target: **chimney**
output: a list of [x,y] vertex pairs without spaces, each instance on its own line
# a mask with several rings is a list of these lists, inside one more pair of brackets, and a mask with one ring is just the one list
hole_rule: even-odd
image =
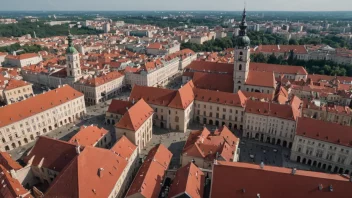
[[257,197],[258,198],[260,198],[260,194],[258,192]]
[[76,153],[79,154],[80,154],[81,150],[80,152],[80,145],[77,145],[76,148]]
[[133,97],[132,102],[133,105],[135,103],[135,99]]
[[297,168],[296,170],[296,168],[292,168],[292,173],[291,171],[292,175],[295,175],[296,173]]
[[98,175],[101,179],[103,175],[103,171],[104,169],[103,168],[99,168],[98,171]]
[[329,187],[329,191],[332,192],[333,192],[333,186],[331,184]]
[[260,164],[260,168],[263,169],[264,169],[264,162],[261,162]]

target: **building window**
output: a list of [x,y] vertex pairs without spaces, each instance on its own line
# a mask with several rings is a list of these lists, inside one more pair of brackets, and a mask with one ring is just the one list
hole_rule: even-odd
[[239,68],[240,72],[242,69],[242,65],[240,63]]

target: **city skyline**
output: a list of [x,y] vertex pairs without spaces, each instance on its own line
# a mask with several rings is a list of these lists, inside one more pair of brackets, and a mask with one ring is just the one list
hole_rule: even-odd
[[[132,11],[200,11],[204,10],[221,11],[238,11],[243,9],[245,3],[242,1],[224,0],[217,1],[217,4],[209,0],[204,0],[201,5],[196,1],[185,1],[187,0],[171,1],[154,0],[146,1],[139,0],[131,1],[127,1],[119,2],[121,1],[102,0],[98,2],[91,0],[78,0],[74,1],[64,0],[60,1],[60,3],[52,0],[38,0],[34,1],[16,0],[9,1],[0,8],[0,11],[121,11],[125,10]],[[274,0],[261,1],[257,0],[248,0],[246,3],[247,10],[258,11],[351,11],[349,9],[352,5],[352,1],[344,0],[337,0],[332,6],[329,0],[314,0],[306,1],[302,0],[290,1],[286,0],[278,2]]]

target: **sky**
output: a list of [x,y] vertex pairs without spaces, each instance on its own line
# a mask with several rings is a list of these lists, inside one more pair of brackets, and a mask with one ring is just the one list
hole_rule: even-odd
[[[141,10],[146,11],[169,10],[203,10],[236,11],[242,10],[244,6],[244,0],[0,0],[1,4],[0,9],[2,11],[13,11],[17,10],[22,11],[116,11],[125,11]],[[248,11],[352,11],[352,0],[246,0],[246,6]]]

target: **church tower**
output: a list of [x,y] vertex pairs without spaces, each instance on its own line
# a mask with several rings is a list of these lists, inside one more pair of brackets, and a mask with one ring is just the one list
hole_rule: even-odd
[[74,48],[73,43],[73,37],[70,32],[67,39],[68,41],[68,47],[66,50],[66,58],[67,68],[66,66],[67,77],[72,79],[73,82],[75,82],[82,76],[80,64],[80,59],[78,51]]
[[236,93],[240,90],[244,90],[244,86],[248,76],[250,59],[250,40],[246,33],[247,26],[246,19],[246,10],[244,9],[242,16],[242,20],[240,25],[240,29],[238,37],[236,39],[236,44],[234,52],[234,72],[233,76],[234,86],[234,93]]

